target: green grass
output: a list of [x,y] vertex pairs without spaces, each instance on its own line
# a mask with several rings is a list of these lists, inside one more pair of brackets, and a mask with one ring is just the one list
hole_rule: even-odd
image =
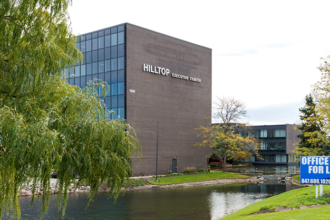
[[162,178],[159,178],[157,179],[161,182],[155,182],[155,178],[151,179],[148,180],[149,183],[160,185],[173,184],[183,183],[190,182],[200,181],[217,179],[221,179],[238,178],[247,178],[247,176],[231,173],[225,173],[217,171],[218,172],[212,172],[209,174],[192,175],[182,176],[178,176]]
[[[305,209],[288,211],[278,212],[269,213],[254,215],[235,218],[231,218],[237,220],[258,220],[262,219],[273,220],[284,220],[288,219],[293,220],[305,220],[303,219],[310,220],[322,220],[329,219],[330,212],[330,208],[328,207],[316,207],[314,208],[309,208]],[[228,218],[223,218],[226,219]]]
[[[285,207],[293,207],[298,208],[302,205],[328,204],[330,204],[330,197],[324,197],[315,199],[315,186],[313,187],[307,187],[289,191],[266,199],[253,204],[246,207],[234,213],[223,218],[224,219],[278,219],[278,216],[282,216],[281,218],[291,211],[262,214],[255,215],[251,216],[243,216],[266,209],[271,210],[276,208],[280,206]],[[324,193],[330,193],[330,186],[323,185]],[[302,212],[296,212],[301,214],[302,216],[307,214],[308,211],[306,212],[302,210],[296,210]],[[273,218],[263,218],[264,215],[273,215]],[[326,210],[330,210],[330,207],[322,208]],[[299,218],[302,219],[310,219],[308,218]],[[298,218],[291,218],[294,219],[300,219]],[[309,208],[305,210],[310,210]]]
[[293,179],[299,182],[300,182],[300,175],[297,175],[293,176]]

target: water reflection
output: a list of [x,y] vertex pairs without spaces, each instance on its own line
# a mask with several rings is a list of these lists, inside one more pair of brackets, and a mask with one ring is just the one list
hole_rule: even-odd
[[[182,220],[188,219],[193,220],[204,220],[217,219],[233,211],[268,197],[297,187],[287,185],[284,183],[277,183],[277,181],[259,185],[255,184],[206,187],[194,188],[139,191],[126,192],[125,195],[119,198],[116,205],[113,204],[114,199],[107,199],[106,194],[99,194],[95,201],[90,204],[86,211],[84,210],[88,200],[88,194],[84,193],[74,194],[69,194],[68,204],[66,214],[64,219],[95,219],[99,220],[103,219],[144,220],[167,220],[169,219]],[[37,205],[29,208],[30,197],[22,197],[20,200],[23,220],[28,219],[37,219],[40,217],[41,205],[40,200]],[[61,213],[54,207],[56,199],[56,195],[52,197],[49,212],[42,218],[46,220],[61,219]]]
[[254,166],[248,166],[236,167],[238,166],[230,167],[226,168],[227,173],[228,172],[243,173],[247,174],[266,175],[278,175],[295,174],[299,174],[300,172],[299,167],[295,166],[280,166],[260,165],[256,165]]

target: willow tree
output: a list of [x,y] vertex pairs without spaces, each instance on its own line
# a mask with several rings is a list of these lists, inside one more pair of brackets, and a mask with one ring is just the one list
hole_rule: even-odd
[[20,209],[17,195],[23,185],[30,184],[34,195],[38,187],[43,189],[42,200],[42,214],[47,213],[50,196],[50,175],[53,170],[59,171],[57,176],[59,194],[57,204],[64,216],[68,189],[71,183],[78,183],[82,182],[90,186],[90,201],[93,199],[100,185],[106,185],[110,188],[109,195],[117,197],[124,182],[130,176],[130,159],[133,153],[140,152],[140,146],[132,127],[119,120],[109,121],[103,104],[96,95],[95,88],[102,86],[104,94],[109,89],[107,85],[103,83],[90,82],[88,87],[82,90],[65,82],[63,70],[82,60],[82,54],[75,48],[76,38],[71,31],[67,10],[70,0],[0,0],[0,7],[0,180],[0,217],[6,211],[10,210],[14,218],[20,218]]
[[219,156],[223,163],[223,172],[225,172],[227,157],[234,159],[245,159],[255,155],[259,156],[258,151],[260,144],[260,140],[252,135],[248,135],[250,128],[239,122],[239,120],[245,117],[247,112],[244,104],[240,101],[233,98],[217,98],[217,101],[215,103],[215,113],[214,117],[219,123],[211,125],[204,127],[202,126],[197,129],[201,130],[201,134],[199,135],[203,140],[202,142],[195,145],[202,146],[211,147],[211,151]]

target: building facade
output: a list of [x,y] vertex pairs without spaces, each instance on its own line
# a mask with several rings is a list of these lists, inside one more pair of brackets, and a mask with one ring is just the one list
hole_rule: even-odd
[[296,145],[300,139],[296,136],[301,133],[299,130],[295,130],[295,125],[286,124],[284,125],[273,125],[255,126],[251,126],[252,130],[249,132],[249,136],[253,136],[257,137],[262,140],[260,148],[259,153],[262,157],[251,156],[250,161],[255,165],[259,164],[262,165],[297,165],[296,155],[294,152]]
[[207,164],[206,156],[210,154],[210,148],[195,147],[194,144],[201,141],[195,128],[206,126],[211,123],[212,59],[212,49],[200,46],[127,23],[123,24],[84,34],[77,38],[77,47],[83,54],[83,64],[78,64],[67,72],[67,81],[72,85],[76,85],[83,88],[91,79],[100,79],[110,84],[110,91],[104,96],[99,90],[98,95],[103,100],[108,111],[115,112],[108,119],[124,119],[134,128],[141,143],[143,156],[138,158],[135,154],[132,159],[133,165],[133,175],[142,174],[155,174],[156,168],[157,122],[159,123],[158,130],[158,173],[182,172],[185,167],[206,168]]

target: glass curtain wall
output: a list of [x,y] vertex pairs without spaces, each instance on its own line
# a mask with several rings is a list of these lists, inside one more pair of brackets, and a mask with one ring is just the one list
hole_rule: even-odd
[[83,64],[78,64],[74,67],[66,70],[67,82],[72,85],[76,85],[82,88],[86,86],[90,80],[100,79],[108,83],[110,87],[110,91],[104,95],[103,95],[100,87],[98,90],[98,94],[101,100],[105,102],[107,112],[113,110],[114,114],[109,116],[109,119],[125,119],[125,77],[126,73],[125,66],[125,26],[121,25],[92,33],[78,37],[76,46],[83,54]]

